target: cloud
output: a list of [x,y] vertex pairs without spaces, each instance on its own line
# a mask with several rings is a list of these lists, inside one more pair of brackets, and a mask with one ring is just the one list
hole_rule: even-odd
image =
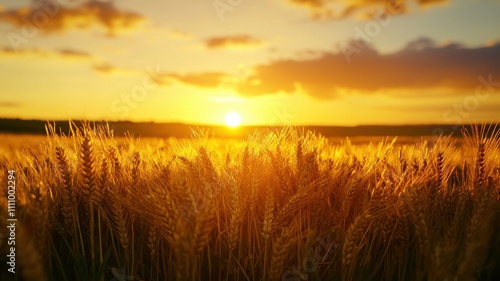
[[[447,103],[438,104],[430,103],[424,104],[414,104],[382,105],[377,105],[377,109],[382,111],[401,112],[407,113],[410,112],[432,112],[432,111],[441,113],[453,108],[453,104]],[[496,103],[492,104],[481,103],[480,106],[482,112],[490,112],[494,113],[497,112],[500,105]]]
[[351,90],[358,92],[372,93],[379,90],[420,89],[434,89],[441,88],[461,90],[474,90],[479,83],[478,76],[485,76],[492,75],[493,81],[497,81],[500,87],[500,44],[475,48],[466,48],[456,44],[451,44],[440,46],[425,38],[411,42],[403,49],[395,53],[382,55],[375,50],[367,46],[358,53],[352,53],[352,62],[348,63],[344,52],[325,52],[315,58],[300,60],[287,59],[256,66],[253,74],[237,84],[236,89],[241,95],[252,96],[271,94],[280,92],[291,93],[300,90],[316,98],[327,99],[338,97],[340,91]]
[[121,31],[135,27],[146,19],[137,13],[118,9],[113,2],[90,0],[85,2],[78,6],[60,5],[61,2],[65,3],[69,0],[40,0],[35,2],[29,7],[24,7],[0,11],[0,21],[8,23],[19,28],[25,28],[30,30],[38,30],[43,33],[49,33],[60,32],[71,28],[84,29],[94,26],[99,26],[104,28],[109,35],[115,35]]
[[90,54],[86,52],[69,49],[62,49],[57,52],[60,54],[60,55],[68,57],[81,58],[90,58],[91,56]]
[[97,62],[92,65],[92,69],[102,74],[109,75],[135,75],[140,74],[143,72],[139,69],[129,68],[118,66],[105,62],[99,61],[101,62]]
[[1,107],[6,108],[14,108],[21,107],[22,105],[21,103],[13,102],[4,101],[0,101],[0,109]]
[[[16,49],[8,47],[0,48],[0,58],[13,58],[14,60],[22,58],[48,60],[55,60],[64,63],[71,61],[76,61],[80,64],[87,64],[93,70],[101,74],[106,75],[148,75],[153,81],[159,85],[169,85],[173,79],[183,83],[185,83],[180,80],[185,79],[187,84],[189,82],[197,83],[196,75],[174,75],[170,76],[164,73],[160,73],[157,71],[151,71],[142,69],[118,66],[105,61],[100,58],[89,53],[88,52],[66,48],[53,50],[36,48],[28,48]],[[202,83],[202,79],[198,82]]]
[[92,55],[87,52],[69,49],[49,50],[44,50],[36,48],[26,49],[15,49],[8,47],[0,49],[0,55],[9,56],[26,56],[31,55],[44,57],[57,56],[65,58],[87,59],[91,59]]
[[103,74],[118,74],[137,73],[141,72],[140,70],[128,69],[115,66],[95,57],[91,54],[87,52],[71,49],[63,49],[55,50],[32,48],[17,49],[9,48],[0,48],[0,57],[33,57],[47,59],[56,59],[64,62],[73,60],[82,61],[89,64],[93,70]]
[[447,3],[448,0],[377,0],[288,0],[288,2],[297,6],[306,8],[309,12],[312,19],[342,19],[347,17],[356,16],[359,18],[371,18],[373,9],[376,8],[385,14],[395,15],[409,12],[409,6],[412,2],[421,7],[428,6],[440,3]]
[[12,48],[8,47],[7,47],[0,49],[0,55],[3,56],[23,56],[30,55],[43,56],[47,56],[51,53],[50,52],[34,48],[32,49],[22,49],[16,50]]
[[163,78],[168,78],[182,83],[205,88],[216,88],[222,85],[222,84],[227,77],[224,73],[220,72],[207,72],[203,73],[183,74],[184,75],[176,74],[170,74]]
[[103,64],[98,64],[93,66],[92,68],[97,71],[103,73],[109,74],[114,72],[118,69],[114,66],[106,63],[101,63]]
[[215,37],[209,38],[205,40],[205,46],[210,49],[230,48],[253,47],[258,46],[264,43],[260,40],[248,35],[235,35],[233,36],[229,36]]

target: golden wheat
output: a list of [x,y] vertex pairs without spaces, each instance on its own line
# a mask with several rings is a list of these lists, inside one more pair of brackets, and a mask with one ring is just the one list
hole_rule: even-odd
[[[416,144],[399,145],[388,139],[378,144],[354,145],[348,141],[336,146],[323,137],[290,128],[281,131],[254,135],[245,140],[218,140],[202,132],[194,140],[117,138],[105,127],[93,127],[89,124],[72,124],[69,136],[55,135],[55,128],[48,128],[48,144],[27,149],[3,150],[0,142],[0,168],[16,170],[18,220],[31,228],[19,228],[17,245],[21,275],[28,280],[160,280],[332,280],[499,280],[500,268],[497,262],[500,257],[500,184],[500,132],[495,128],[472,128],[458,144],[446,137]],[[8,193],[0,194],[0,226],[5,228]],[[2,241],[0,251],[3,257],[8,245]],[[1,281],[10,277],[0,273]],[[341,246],[337,252],[331,245]],[[7,186],[4,176],[0,183]]]

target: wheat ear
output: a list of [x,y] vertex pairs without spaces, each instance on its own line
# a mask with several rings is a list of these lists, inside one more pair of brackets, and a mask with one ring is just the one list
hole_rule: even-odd
[[56,151],[57,161],[60,175],[63,186],[61,193],[62,197],[61,208],[61,213],[63,217],[63,224],[65,232],[72,234],[74,230],[73,210],[76,201],[74,198],[71,182],[71,178],[69,166],[68,161],[66,157],[64,148],[57,146]]
[[283,229],[281,233],[273,243],[271,261],[269,273],[269,280],[273,281],[282,279],[283,267],[287,257],[288,250],[292,244],[294,240],[292,236],[293,227],[291,225]]

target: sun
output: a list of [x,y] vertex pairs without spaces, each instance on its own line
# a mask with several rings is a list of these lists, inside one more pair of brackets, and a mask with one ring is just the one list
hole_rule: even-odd
[[230,127],[238,127],[241,123],[241,118],[239,114],[235,112],[231,112],[226,115],[225,120],[226,125]]

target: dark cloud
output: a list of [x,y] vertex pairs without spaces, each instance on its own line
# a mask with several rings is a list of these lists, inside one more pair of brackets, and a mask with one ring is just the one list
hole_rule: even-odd
[[[383,55],[368,46],[357,46],[365,48],[359,49],[353,47],[343,52],[326,52],[314,58],[305,60],[295,60],[289,59],[276,61],[255,67],[254,74],[238,84],[235,88],[240,94],[250,96],[262,95],[282,92],[291,93],[301,89],[311,96],[322,99],[335,98],[341,89],[369,92],[380,90],[417,89],[446,88],[464,90],[474,90],[479,83],[478,76],[492,75],[495,81],[500,81],[500,44],[476,48],[466,48],[456,44],[449,44],[445,46],[438,46],[427,38],[408,43],[407,47],[395,53]],[[351,63],[345,58],[353,49],[359,53],[350,53]]]
[[325,53],[316,58],[305,60],[282,60],[255,67],[255,74],[237,86],[238,93],[251,96],[283,92],[292,93],[299,87],[312,96],[319,98],[333,98],[338,94],[338,90],[343,89],[370,92],[378,90],[403,89],[419,89],[443,87],[453,89],[474,89],[478,84],[478,75],[493,75],[500,82],[500,43],[487,47],[471,48],[466,48],[456,44],[451,44],[444,46],[437,46],[427,39],[421,39],[411,43],[401,51],[392,54],[382,55],[370,48],[358,49],[359,53],[351,53],[352,62],[348,63],[346,58],[347,52]]
[[420,4],[421,5],[425,6],[426,5],[430,5],[438,3],[445,3],[449,1],[447,0],[417,0],[416,2]]
[[415,51],[422,50],[428,48],[434,48],[436,47],[436,43],[431,39],[423,37],[408,43],[405,48],[407,50],[411,50]]
[[[38,30],[43,33],[59,32],[71,28],[85,29],[94,26],[100,26],[105,28],[110,35],[114,35],[122,30],[129,29],[135,26],[146,19],[137,13],[118,9],[112,1],[101,1],[93,0],[87,1],[77,6],[70,6],[66,4],[72,2],[68,0],[63,1],[57,0],[43,0],[35,2],[29,7],[23,7],[15,9],[7,9],[0,12],[0,21],[6,22],[20,28],[26,28],[30,33],[34,29]],[[65,2],[65,6],[60,4]]]
[[374,8],[380,9],[380,12],[393,15],[407,13],[409,10],[409,3],[413,2],[420,6],[427,6],[429,5],[448,2],[448,0],[378,0],[287,0],[293,4],[301,7],[308,8],[312,19],[340,19],[352,16],[357,16],[363,18],[371,18],[373,15],[368,11]]
[[264,43],[260,40],[248,35],[236,35],[232,36],[213,37],[205,40],[205,46],[210,49],[224,48],[239,47],[247,47],[258,46]]

